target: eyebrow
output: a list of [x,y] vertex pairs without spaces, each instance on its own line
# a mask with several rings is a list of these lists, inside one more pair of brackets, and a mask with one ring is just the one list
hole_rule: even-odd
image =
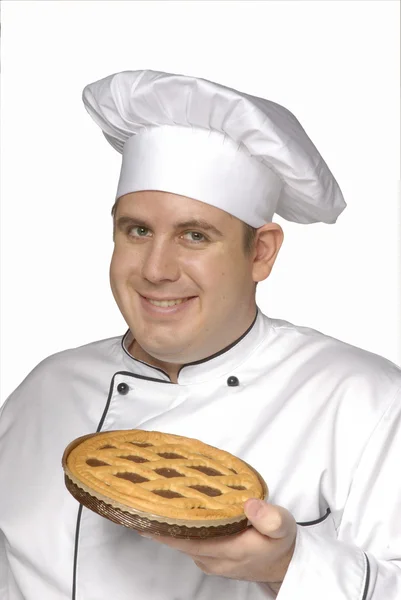
[[[184,229],[201,229],[213,233],[218,237],[222,237],[223,233],[218,229],[207,221],[200,219],[193,219],[187,221],[174,223],[173,228],[177,230]],[[140,218],[136,218],[127,216],[122,216],[117,219],[116,224],[119,230],[125,229],[126,226],[130,225],[143,227],[147,229],[152,229],[151,225],[145,220]]]

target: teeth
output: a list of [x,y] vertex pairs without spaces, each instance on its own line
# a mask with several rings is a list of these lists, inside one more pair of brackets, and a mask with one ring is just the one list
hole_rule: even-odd
[[156,306],[163,307],[169,307],[180,304],[188,299],[186,298],[179,298],[181,299],[166,300],[160,301],[149,299],[148,300],[151,304]]

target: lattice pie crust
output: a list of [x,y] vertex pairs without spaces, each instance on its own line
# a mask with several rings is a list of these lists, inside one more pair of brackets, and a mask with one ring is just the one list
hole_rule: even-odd
[[261,476],[247,463],[227,452],[213,447],[194,439],[165,433],[139,430],[120,430],[89,435],[76,439],[66,448],[63,458],[66,487],[81,503],[113,521],[129,527],[158,534],[179,537],[213,537],[235,533],[247,527],[247,521],[243,509],[244,502],[249,498],[267,498],[267,487]]

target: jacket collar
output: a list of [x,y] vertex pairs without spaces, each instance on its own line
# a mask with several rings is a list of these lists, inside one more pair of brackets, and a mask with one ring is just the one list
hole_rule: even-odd
[[[235,376],[235,372],[240,366],[267,336],[269,325],[268,319],[258,309],[255,319],[249,329],[237,340],[214,355],[196,362],[183,365],[178,373],[178,385],[187,385],[206,382],[217,378]],[[129,370],[138,375],[164,381],[170,381],[168,376],[164,371],[132,357],[128,350],[134,338],[129,329],[122,339],[122,347],[124,355],[124,361]]]

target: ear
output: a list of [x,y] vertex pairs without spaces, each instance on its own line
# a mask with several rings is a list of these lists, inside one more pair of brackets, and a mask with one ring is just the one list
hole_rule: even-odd
[[253,254],[252,275],[254,282],[259,282],[265,280],[270,274],[284,239],[284,234],[282,228],[276,223],[268,223],[257,230],[254,246]]

